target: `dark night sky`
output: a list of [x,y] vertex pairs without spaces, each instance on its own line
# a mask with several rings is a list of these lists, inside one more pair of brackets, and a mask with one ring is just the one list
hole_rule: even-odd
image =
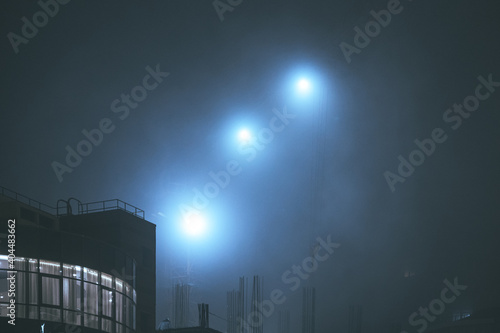
[[[76,197],[85,202],[118,198],[146,210],[146,218],[157,225],[158,322],[166,316],[170,260],[181,262],[185,246],[173,229],[178,220],[180,203],[191,204],[194,188],[200,189],[210,180],[208,172],[222,170],[230,159],[240,160],[243,170],[207,207],[212,233],[190,247],[197,285],[194,298],[211,304],[211,311],[225,317],[225,291],[237,288],[238,276],[264,275],[266,299],[273,288],[289,289],[281,280],[281,274],[307,257],[316,237],[331,238],[342,245],[302,286],[314,284],[318,291],[317,332],[347,331],[348,304],[363,304],[367,331],[391,321],[405,321],[409,314],[438,296],[444,279],[457,278],[469,287],[463,298],[452,306],[478,308],[491,305],[500,295],[494,276],[498,275],[500,194],[498,147],[500,143],[500,90],[493,93],[455,131],[442,119],[445,111],[474,93],[480,75],[500,82],[499,5],[494,0],[402,1],[403,9],[348,65],[339,47],[340,42],[353,43],[355,25],[362,27],[372,19],[369,12],[387,8],[387,1],[346,1],[245,0],[220,21],[210,1],[70,1],[15,54],[6,34],[21,34],[22,16],[30,18],[41,8],[35,1],[8,0],[0,3],[2,41],[0,120],[1,145],[0,185],[54,206],[58,198]],[[267,126],[274,108],[282,110],[284,105],[297,116],[251,163],[238,153],[234,137],[239,124],[253,124],[255,130]],[[81,130],[96,128],[102,118],[111,118],[115,127],[81,164],[59,182],[50,164],[54,161],[64,162],[66,144],[74,148],[83,137]],[[397,172],[399,154],[406,158],[416,148],[414,139],[430,138],[433,128],[442,128],[448,137],[404,183],[398,183],[392,193],[383,175],[385,171]],[[110,109],[111,102],[141,83],[148,65],[170,73],[123,121]],[[310,67],[322,81],[323,103],[300,104],[287,89],[295,71]],[[299,291],[287,293],[288,299],[279,309],[291,309],[293,325],[299,325],[300,301]],[[266,322],[265,331],[275,328],[276,313]],[[402,278],[406,269],[416,273],[412,283]],[[213,318],[213,327],[225,331],[224,321]]]

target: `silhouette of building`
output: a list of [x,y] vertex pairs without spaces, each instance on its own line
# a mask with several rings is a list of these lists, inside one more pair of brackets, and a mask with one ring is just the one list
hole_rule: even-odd
[[464,333],[495,333],[500,332],[500,307],[494,307],[477,311],[470,314],[461,314],[458,316],[454,316],[453,321],[436,325],[429,328],[429,333],[453,333],[457,332]]
[[[0,318],[0,332],[40,332],[43,324],[43,333],[90,333],[99,332],[122,333],[149,333],[155,331],[156,278],[155,274],[156,226],[144,219],[144,211],[119,200],[113,200],[90,203],[82,203],[75,199],[59,200],[55,208],[0,187]],[[8,221],[15,230],[15,258],[9,258]],[[9,306],[15,298],[15,326],[9,323],[13,313]],[[15,295],[9,295],[12,280],[8,279],[15,274]]]
[[157,332],[172,333],[222,333],[214,329],[209,328],[209,305],[203,303],[198,305],[199,318],[198,320],[199,326],[194,327],[178,328],[170,328],[170,319],[163,320],[158,327]]
[[290,331],[290,314],[289,310],[279,310],[278,315],[278,333],[289,333]]
[[169,329],[161,331],[159,332],[172,333],[223,333],[219,331],[211,328],[201,327],[190,327],[188,328],[183,328]]
[[302,308],[302,333],[315,333],[315,295],[316,295],[314,287],[303,287]]
[[348,328],[348,333],[361,333],[362,331],[362,306],[360,305],[350,305],[349,307]]

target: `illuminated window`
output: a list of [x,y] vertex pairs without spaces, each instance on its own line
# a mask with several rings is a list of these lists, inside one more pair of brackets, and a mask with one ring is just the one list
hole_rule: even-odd
[[6,255],[0,255],[0,269],[7,269],[5,270],[9,269],[8,262],[8,256]]
[[[136,327],[136,293],[132,286],[123,280],[97,270],[70,264],[20,257],[15,259],[16,281],[16,315],[21,318],[67,323],[73,325],[81,325],[111,333],[130,333]],[[8,269],[0,269],[0,317],[7,317],[8,293]],[[0,267],[8,266],[8,256],[0,254]],[[131,276],[130,282],[134,284],[135,276]]]
[[121,322],[119,323],[124,323],[123,311],[124,303],[124,296],[121,294],[120,293],[116,293],[115,296],[115,313],[116,321]]
[[84,283],[84,311],[88,313],[94,314],[98,314],[98,286],[93,284],[88,283]]
[[93,282],[94,283],[98,283],[99,279],[99,276],[98,271],[90,269],[85,267],[84,269],[83,267],[83,277],[85,281]]
[[113,280],[111,275],[103,273],[101,273],[101,284],[104,286],[111,288],[113,287]]
[[29,259],[28,263],[29,269],[29,271],[36,272],[38,272],[38,260],[36,259]]
[[27,266],[26,259],[24,258],[17,258],[14,260],[15,270],[20,271],[25,271],[27,270]]
[[102,289],[102,315],[104,316],[111,317],[113,316],[112,311],[113,313],[113,292],[109,290],[105,289]]
[[60,279],[56,278],[53,278],[42,276],[42,303],[48,305],[53,305],[57,306],[60,305]]
[[126,298],[124,300],[124,306],[123,310],[124,322],[127,326],[131,327],[132,322],[131,309],[131,303],[130,299]]
[[57,275],[61,275],[61,272],[60,263],[42,260],[40,260],[40,272],[46,274]]
[[32,273],[27,273],[28,275],[28,287],[29,291],[28,302],[30,304],[34,304],[34,305],[38,304],[38,274]]
[[71,279],[63,278],[63,306],[65,309],[76,310],[81,310],[81,281]]
[[81,279],[81,266],[65,264],[63,264],[63,276],[68,277],[79,279]]
[[115,278],[115,283],[116,287],[115,289],[119,292],[123,293],[123,281],[121,279]]
[[133,294],[131,286],[128,284],[126,283],[124,284],[125,288],[125,292],[128,297],[133,298]]
[[27,273],[22,272],[18,272],[16,275],[16,286],[17,284],[16,293],[16,303],[23,303],[23,304],[27,303],[27,290],[25,286],[26,282],[26,277]]

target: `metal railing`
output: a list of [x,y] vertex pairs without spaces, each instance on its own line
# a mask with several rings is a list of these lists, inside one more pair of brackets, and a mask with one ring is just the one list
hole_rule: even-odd
[[[102,212],[112,210],[121,210],[145,220],[145,214],[144,210],[118,199],[113,199],[111,200],[99,201],[95,202],[85,203],[78,202],[78,212],[73,212],[79,214],[87,214],[97,212]],[[4,196],[25,204],[52,215],[59,216],[66,216],[71,214],[67,207],[70,205],[67,201],[59,200],[57,207],[52,207],[32,199],[13,191],[0,186],[0,194]],[[59,207],[59,201],[66,202],[67,206],[66,207]],[[63,212],[60,212],[60,208]]]
[[79,204],[79,214],[86,214],[96,212],[114,210],[121,210],[131,214],[137,217],[144,219],[144,210],[141,209],[118,199],[109,200],[87,203]]
[[25,196],[20,194],[16,192],[0,186],[0,194],[4,196],[25,204],[52,215],[57,215],[57,209],[54,207],[49,206],[38,201]]

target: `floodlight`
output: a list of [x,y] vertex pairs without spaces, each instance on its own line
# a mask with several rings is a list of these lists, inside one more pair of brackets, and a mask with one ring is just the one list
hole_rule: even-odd
[[183,224],[183,228],[184,232],[190,236],[199,236],[206,232],[207,224],[205,218],[199,213],[197,212],[193,212],[188,214],[184,218]]
[[245,129],[241,129],[238,134],[238,139],[241,143],[246,144],[250,142],[252,137],[252,136],[249,130]]
[[299,93],[304,94],[308,93],[311,89],[311,85],[310,81],[304,78],[303,78],[299,80],[297,84],[297,89]]

